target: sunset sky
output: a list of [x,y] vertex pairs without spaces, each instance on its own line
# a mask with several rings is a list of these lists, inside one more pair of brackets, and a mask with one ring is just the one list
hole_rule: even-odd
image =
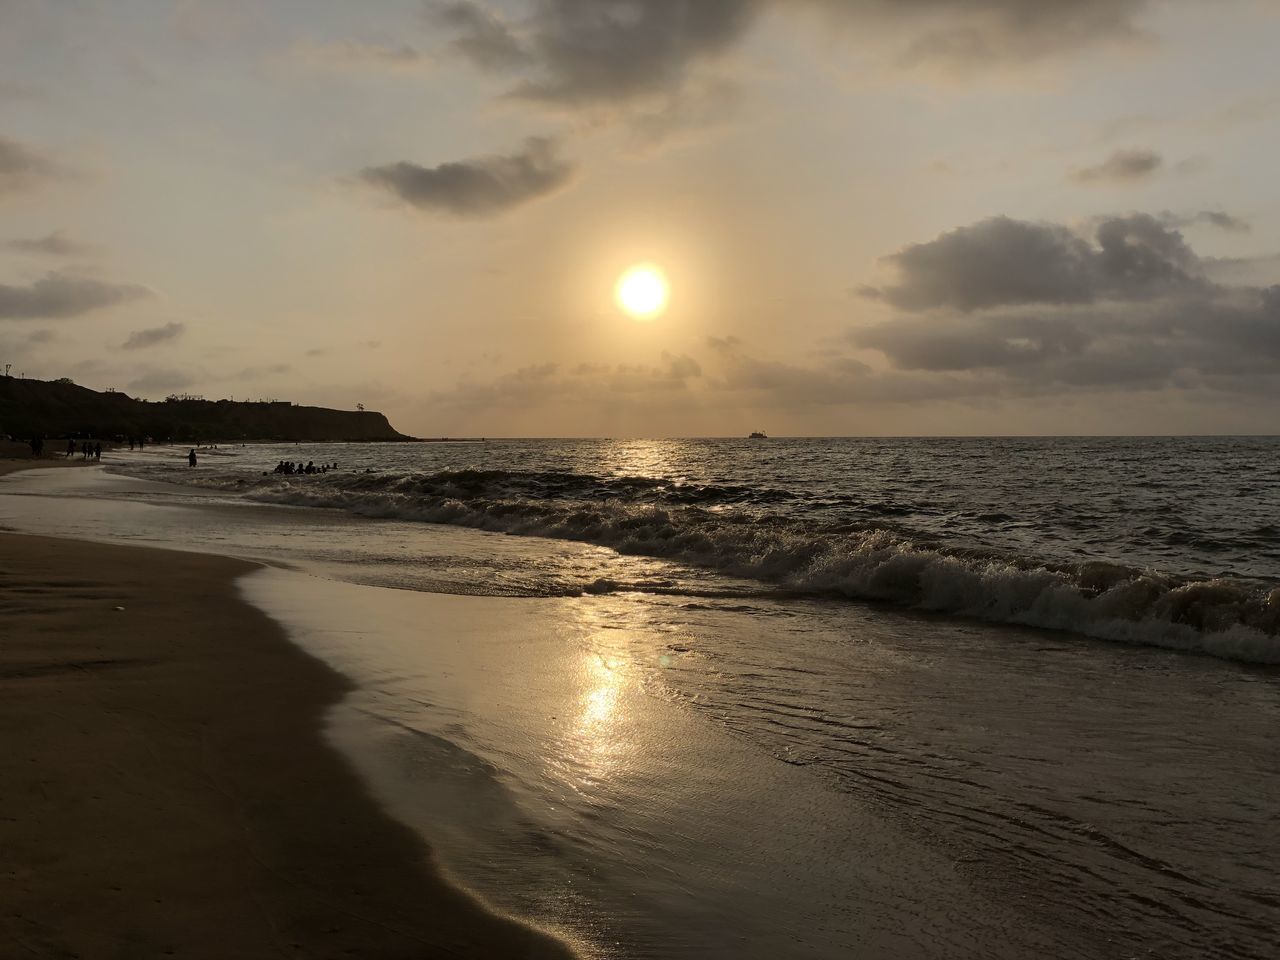
[[[495,0],[467,2],[296,0],[0,0],[0,368],[158,399],[174,392],[384,410],[399,429],[419,435],[592,436],[1007,434],[1276,432],[1280,408],[1280,73],[1280,4],[1266,0]],[[639,262],[657,265],[671,284],[668,309],[653,319],[632,318],[614,302],[619,275]]]

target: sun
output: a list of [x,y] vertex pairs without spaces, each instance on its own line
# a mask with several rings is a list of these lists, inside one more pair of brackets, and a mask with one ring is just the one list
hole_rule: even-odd
[[669,303],[670,289],[667,279],[662,269],[650,262],[631,266],[620,276],[615,287],[615,301],[621,310],[633,318],[641,320],[651,320],[664,313]]

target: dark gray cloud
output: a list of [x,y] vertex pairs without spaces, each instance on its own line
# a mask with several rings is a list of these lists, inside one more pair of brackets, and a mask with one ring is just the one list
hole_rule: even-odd
[[1114,152],[1107,159],[1096,165],[1075,170],[1070,175],[1070,179],[1080,183],[1130,183],[1145,180],[1157,173],[1163,166],[1164,160],[1157,152],[1147,149],[1122,149]]
[[131,350],[143,349],[175,340],[181,337],[186,331],[186,326],[178,322],[170,322],[158,327],[133,331],[122,345],[122,349]]
[[92,246],[72,239],[65,231],[57,230],[43,237],[37,238],[18,238],[9,240],[2,243],[6,248],[23,253],[67,257],[82,255],[89,253],[93,250]]
[[620,102],[681,87],[690,68],[725,52],[741,37],[761,5],[760,0],[610,0],[530,0],[527,17],[512,24],[483,4],[461,0],[440,5],[438,14],[455,32],[455,46],[479,66],[492,69],[527,68],[511,94],[519,98],[578,106]]
[[63,169],[52,158],[37,149],[0,135],[0,196],[23,191],[61,174]]
[[515,34],[511,25],[495,12],[469,0],[456,0],[437,4],[432,8],[433,20],[454,32],[453,47],[477,65],[486,69],[510,69],[531,62],[532,56]]
[[856,345],[881,351],[898,370],[972,374],[1040,390],[1049,385],[1072,387],[1141,387],[1218,383],[1235,377],[1270,378],[1272,389],[1280,391],[1280,290],[1274,287],[1141,303],[1115,304],[1072,309],[1054,308],[1033,314],[1011,316],[993,313],[950,318],[938,315],[905,318],[856,331],[852,336]]
[[1165,211],[1158,216],[1160,221],[1171,227],[1183,227],[1201,225],[1209,225],[1227,232],[1248,232],[1252,229],[1249,221],[1221,211],[1201,211],[1189,214],[1181,214]]
[[890,258],[901,270],[902,284],[875,293],[907,315],[851,332],[855,346],[880,352],[896,371],[947,376],[971,383],[976,391],[1013,395],[1072,389],[1164,389],[1247,390],[1280,397],[1280,286],[1227,286],[1207,280],[1204,262],[1163,218],[1135,214],[1100,220],[1092,243],[1055,224],[1028,224],[999,217],[953,231],[929,243],[912,246]]
[[551,194],[567,184],[573,175],[572,165],[560,158],[555,142],[544,138],[531,138],[520,152],[510,155],[483,157],[425,167],[406,162],[368,168],[360,174],[364,181],[389,193],[410,205],[422,210],[465,217],[484,217],[498,214]]
[[1265,287],[1280,282],[1280,254],[1275,253],[1252,257],[1224,258],[1204,258],[1202,262],[1206,273],[1214,282],[1227,285]]
[[1137,17],[1149,6],[1148,0],[910,0],[825,0],[828,4],[855,16],[874,13],[899,24],[912,35],[901,59],[907,66],[933,62],[969,70],[1000,63],[1033,62],[1104,42],[1138,37]]
[[1201,211],[1195,216],[1194,223],[1207,223],[1229,232],[1248,232],[1251,228],[1251,224],[1247,221],[1219,211]]
[[506,17],[481,0],[450,0],[434,4],[435,18],[454,34],[453,46],[480,68],[518,73],[511,96],[575,107],[617,104],[682,89],[692,74],[736,47],[761,12],[774,9],[786,12],[815,10],[852,23],[856,36],[880,45],[884,29],[901,36],[904,46],[899,60],[905,64],[940,63],[978,67],[996,62],[1033,61],[1106,40],[1136,36],[1135,18],[1147,5],[1147,0],[1075,0],[1069,3],[1037,0],[759,0],[524,0],[514,17]]
[[1205,286],[1200,263],[1178,232],[1150,215],[1135,214],[1100,220],[1092,243],[1060,225],[995,217],[944,234],[932,241],[911,245],[884,259],[900,273],[897,285],[861,288],[864,295],[881,299],[902,310],[917,311],[943,308],[967,312],[994,307],[1033,304],[1063,305],[1091,303],[1103,299],[1140,299],[1178,290],[1196,290]]
[[68,318],[148,296],[150,292],[144,287],[128,284],[114,284],[87,278],[80,278],[51,272],[33,284],[22,286],[0,284],[0,319]]

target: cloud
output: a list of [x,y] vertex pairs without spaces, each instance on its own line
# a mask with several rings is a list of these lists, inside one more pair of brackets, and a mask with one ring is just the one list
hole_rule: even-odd
[[505,17],[480,0],[449,0],[434,4],[434,20],[453,33],[452,47],[482,69],[516,74],[510,97],[573,108],[626,105],[657,95],[671,97],[740,44],[754,22],[765,12],[820,11],[852,26],[852,41],[881,46],[885,30],[903,40],[898,65],[940,64],[972,70],[998,63],[1035,61],[1103,42],[1138,37],[1136,18],[1148,5],[1147,0],[911,0],[637,0],[526,0],[516,8],[524,15]]
[[1139,299],[1179,290],[1195,290],[1206,286],[1200,263],[1178,232],[1146,214],[1136,214],[1099,221],[1093,242],[1080,237],[1064,226],[994,217],[944,234],[934,240],[909,246],[884,260],[900,274],[897,285],[863,288],[860,292],[908,312],[944,308],[966,312],[994,307],[1033,304],[1063,305],[1089,303],[1106,298]]
[[283,375],[292,371],[292,365],[285,363],[274,363],[276,364],[256,365],[242,368],[230,374],[224,379],[235,380],[259,380]]
[[1250,257],[1224,258],[1203,258],[1202,262],[1206,275],[1216,283],[1241,286],[1268,286],[1280,281],[1280,254],[1273,254]]
[[0,319],[68,318],[148,296],[150,292],[144,287],[127,284],[113,284],[87,278],[79,278],[57,273],[49,273],[43,278],[28,286],[0,285]]
[[61,229],[40,238],[16,238],[2,243],[6,248],[27,254],[37,254],[64,257],[68,257],[86,254],[93,250],[92,246],[72,239]]
[[681,87],[691,67],[724,53],[743,35],[760,6],[759,0],[648,0],[644,3],[602,3],[597,0],[533,0],[529,17],[513,25],[482,4],[463,0],[439,5],[439,17],[456,32],[454,46],[481,68],[508,70],[525,67],[524,75],[510,93],[515,98],[572,106],[587,106],[621,102]]
[[1234,291],[1154,302],[1071,309],[1054,308],[1032,314],[1005,315],[989,313],[959,318],[936,316],[900,319],[853,332],[856,345],[881,351],[898,370],[995,375],[1025,390],[1041,391],[1051,386],[1086,387],[1223,386],[1226,380],[1243,376],[1270,378],[1273,391],[1280,392],[1280,286],[1266,289]]
[[375,68],[395,70],[416,70],[430,65],[430,58],[417,49],[403,42],[381,43],[376,42],[342,41],[327,43],[304,41],[291,50],[291,58],[302,65],[324,70],[340,70],[366,68]]
[[515,34],[512,27],[504,18],[474,2],[466,0],[436,4],[432,9],[433,20],[456,33],[452,46],[482,69],[508,69],[529,63],[533,58]]
[[62,168],[50,157],[37,149],[0,135],[0,196],[23,191],[63,174]]
[[1079,183],[1131,183],[1148,179],[1162,168],[1164,161],[1158,153],[1147,149],[1122,149],[1116,151],[1104,161],[1096,165],[1076,170],[1071,173],[1069,178]]
[[484,382],[465,380],[452,389],[433,394],[432,401],[449,407],[469,411],[526,409],[564,402],[602,406],[651,402],[667,402],[704,376],[702,366],[693,357],[663,352],[659,365],[582,363],[568,367],[555,363],[532,364]]
[[1260,392],[1280,397],[1280,286],[1227,286],[1208,280],[1206,265],[1163,218],[1136,214],[1099,221],[1092,243],[1057,225],[995,218],[964,227],[889,257],[901,269],[901,284],[875,292],[906,315],[851,331],[850,341],[861,349],[879,352],[895,371],[944,376],[981,394],[1026,395],[1068,390],[1165,389]]
[[491,216],[505,212],[555,192],[567,184],[573,176],[573,166],[559,158],[556,142],[545,138],[530,138],[520,152],[511,155],[483,157],[426,167],[406,162],[367,168],[360,175],[364,181],[421,210],[470,218]]
[[131,350],[143,349],[178,339],[185,333],[186,328],[184,324],[177,322],[170,322],[158,327],[133,331],[122,345],[122,349]]
[[1136,17],[1148,7],[1147,0],[947,0],[914,0],[910,4],[888,0],[825,0],[853,15],[877,15],[880,20],[890,19],[908,32],[911,38],[899,61],[906,66],[933,63],[968,71],[1002,63],[1026,63],[1051,58],[1102,43],[1134,40],[1140,35]]
[[714,351],[726,353],[731,353],[742,346],[742,340],[736,336],[731,335],[724,337],[706,336],[706,345]]
[[1250,232],[1251,224],[1246,220],[1221,211],[1201,211],[1191,214],[1178,214],[1166,211],[1158,216],[1161,222],[1173,227],[1182,227],[1200,225],[1209,225],[1227,232]]

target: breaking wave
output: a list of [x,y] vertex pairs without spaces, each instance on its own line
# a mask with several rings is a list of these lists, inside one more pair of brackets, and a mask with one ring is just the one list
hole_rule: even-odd
[[[729,486],[683,485],[642,477],[596,477],[569,473],[463,470],[427,474],[339,473],[316,476],[207,476],[185,482],[235,492],[259,502],[340,509],[364,516],[454,525],[516,535],[563,539],[609,547],[621,553],[676,561],[807,595],[878,601],[929,611],[1072,632],[1103,639],[1163,647],[1255,663],[1280,663],[1280,589],[1238,579],[1197,580],[1108,562],[1065,563],[945,543],[885,524],[824,522],[775,514],[760,508],[791,499],[786,491]],[[587,593],[606,589],[594,583]]]

